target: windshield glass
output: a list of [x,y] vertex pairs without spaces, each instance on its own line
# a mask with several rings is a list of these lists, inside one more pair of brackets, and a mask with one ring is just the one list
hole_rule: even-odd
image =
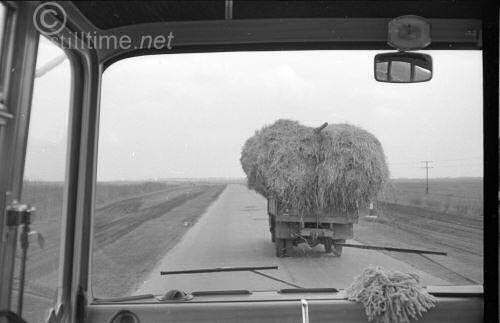
[[[346,288],[361,271],[370,265],[419,274],[426,285],[453,285],[482,284],[483,275],[482,112],[482,64],[480,51],[421,51],[433,57],[433,76],[429,82],[410,84],[381,83],[374,79],[373,60],[378,51],[279,51],[156,55],[132,58],[115,63],[103,74],[92,268],[93,295],[100,298],[148,293],[161,294],[174,288],[189,292],[226,289],[273,290],[294,286]],[[250,272],[199,273],[187,275],[159,275],[163,271],[242,266],[279,266],[278,270],[261,271],[286,282],[271,280]],[[414,249],[446,253],[447,255],[356,248],[351,245]],[[349,148],[356,145],[360,149],[355,157]],[[362,177],[353,164],[364,168]],[[314,166],[307,164],[314,155]]]

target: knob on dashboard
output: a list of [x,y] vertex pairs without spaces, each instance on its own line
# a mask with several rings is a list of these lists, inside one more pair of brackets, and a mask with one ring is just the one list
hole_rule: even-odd
[[135,314],[128,310],[121,310],[113,316],[113,317],[110,321],[110,323],[140,323],[139,319],[138,318]]

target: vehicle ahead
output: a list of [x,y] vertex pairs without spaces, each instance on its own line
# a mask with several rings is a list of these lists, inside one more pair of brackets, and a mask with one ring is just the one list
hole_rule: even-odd
[[[426,287],[421,289],[436,297],[437,305],[422,316],[421,322],[464,322],[497,321],[497,295],[483,296],[498,280],[496,270],[483,272],[483,253],[497,260],[497,245],[483,244],[485,235],[497,236],[497,194],[482,187],[497,187],[498,92],[498,7],[469,1],[362,1],[294,2],[288,1],[122,2],[2,2],[0,17],[0,269],[0,309],[16,312],[30,322],[118,322],[195,321],[224,322],[319,321],[367,322],[364,307],[347,299],[348,286],[371,264],[419,275]],[[360,207],[359,223],[339,223],[286,215],[275,199],[266,199],[247,188],[239,161],[242,143],[258,129],[280,118],[294,119],[312,128],[324,122],[351,123],[373,132],[382,142],[391,173],[391,184],[377,196],[378,219],[363,216],[369,211]],[[337,241],[353,238],[356,246],[380,245],[391,253],[345,247]],[[286,249],[287,258],[277,258],[268,234],[270,228],[281,256]],[[291,243],[309,239],[309,246],[289,246],[290,234],[299,234]],[[421,249],[415,257],[393,251],[397,249]],[[423,251],[445,250],[448,256],[426,255]],[[336,244],[337,256],[323,253]],[[421,179],[431,168],[435,178]]]
[[335,243],[345,243],[347,239],[353,239],[353,223],[357,222],[357,214],[348,218],[340,216],[322,215],[317,212],[307,215],[300,216],[296,210],[290,210],[280,205],[278,201],[274,198],[267,199],[267,206],[269,218],[269,223],[271,235],[271,241],[275,243],[276,253],[277,258],[290,254],[292,246],[296,246],[300,243],[305,243],[312,248],[322,243],[326,253],[331,253],[333,246],[335,256],[341,257],[343,246]]

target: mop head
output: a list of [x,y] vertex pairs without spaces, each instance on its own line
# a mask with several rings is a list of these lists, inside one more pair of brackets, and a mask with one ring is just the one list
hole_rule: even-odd
[[421,279],[417,274],[409,273],[404,273],[397,271],[387,271],[380,267],[370,266],[360,275],[356,277],[353,283],[346,291],[346,295],[349,300],[362,303],[369,321],[380,323],[407,323],[412,319],[416,320],[422,316],[424,312],[435,306],[437,299],[426,292],[421,283]]

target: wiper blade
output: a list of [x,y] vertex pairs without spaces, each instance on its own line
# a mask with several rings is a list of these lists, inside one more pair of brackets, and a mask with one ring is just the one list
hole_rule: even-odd
[[377,250],[381,250],[397,252],[411,253],[422,254],[430,254],[447,256],[446,252],[428,250],[412,249],[399,248],[391,247],[377,246],[361,245],[344,243],[340,243],[334,242],[334,245],[364,249]]
[[258,271],[259,270],[277,270],[279,266],[262,266],[260,267],[223,267],[213,268],[199,269],[189,270],[167,271],[161,271],[160,275],[185,274],[207,273],[222,272],[230,272],[247,271],[267,278],[287,285],[296,288],[303,288],[300,286],[275,277]]
[[96,302],[120,302],[131,301],[147,299],[154,299],[155,296],[152,294],[144,294],[140,295],[136,295],[120,297],[106,298],[94,298],[95,303]]
[[190,293],[194,296],[211,296],[230,295],[248,295],[253,294],[248,290],[208,290],[206,291],[197,291]]
[[293,289],[282,289],[278,291],[283,294],[303,293],[338,293],[339,291],[335,288],[295,288]]
[[265,270],[277,270],[279,266],[264,266],[262,267],[223,267],[203,269],[186,270],[172,271],[162,271],[161,270],[160,275],[183,274],[209,273],[218,272],[231,272],[242,271]]

